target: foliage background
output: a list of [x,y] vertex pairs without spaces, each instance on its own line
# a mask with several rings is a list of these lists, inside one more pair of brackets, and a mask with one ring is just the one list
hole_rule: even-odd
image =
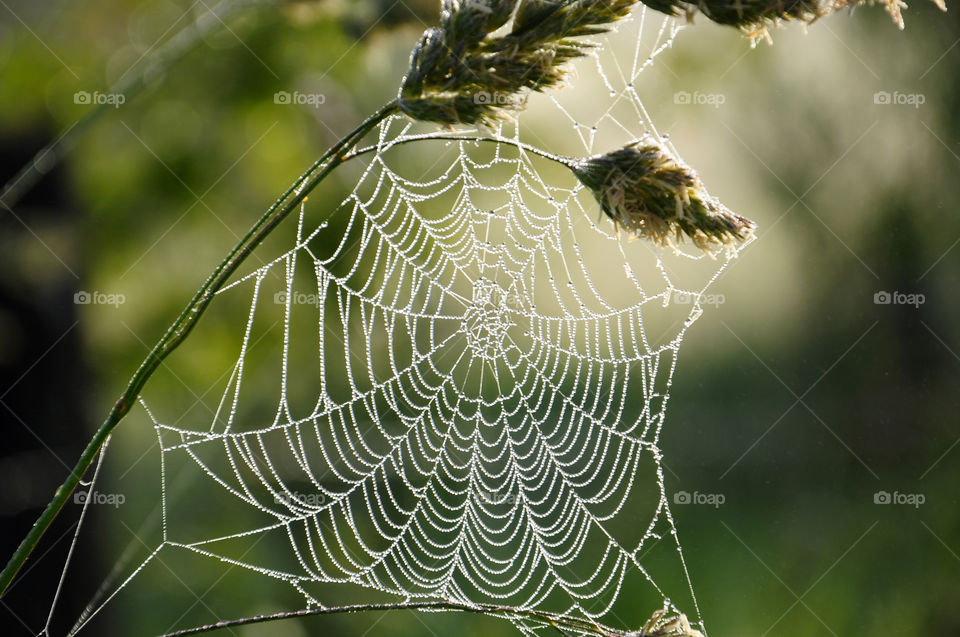
[[[906,13],[907,30],[899,33],[879,8],[773,32],[775,45],[752,48],[736,32],[697,20],[643,76],[642,94],[654,120],[726,205],[760,223],[760,237],[712,290],[726,298],[691,329],[681,353],[664,439],[670,489],[725,496],[723,506],[674,506],[692,579],[711,635],[960,634],[960,516],[955,485],[960,481],[958,279],[960,272],[960,24],[956,15],[917,1]],[[434,1],[292,2],[247,12],[91,130],[65,162],[12,212],[0,211],[0,427],[0,512],[3,556],[11,553],[140,359],[222,254],[291,179],[366,114],[394,95],[416,35],[436,18]],[[38,149],[73,124],[88,108],[73,101],[74,92],[103,90],[162,38],[210,5],[166,0],[111,0],[94,4],[4,0],[0,9],[0,175],[4,182]],[[156,459],[140,459],[156,438],[140,413],[119,428],[105,472],[128,496],[122,512],[94,515],[56,633],[65,630],[113,566],[119,548],[135,545],[156,503]],[[79,507],[68,509],[1,606],[6,634],[35,634],[42,625]],[[242,634],[304,634],[322,630],[355,634],[513,634],[510,625],[476,616],[397,614],[291,622]],[[168,574],[157,573],[131,597],[114,606],[99,634],[141,634],[169,617],[169,606],[188,610],[195,623],[215,618]],[[246,575],[224,578],[213,568],[190,583],[225,618],[297,603]],[[219,375],[234,355],[231,333],[218,340],[217,326],[236,326],[236,317],[213,314],[206,338],[207,357],[183,359],[187,381]],[[272,95],[280,90],[324,93],[321,107],[276,105]],[[874,304],[880,290],[925,294],[919,307]],[[120,307],[73,304],[79,290],[125,295]],[[874,504],[880,490],[925,496],[920,507]],[[877,91],[924,95],[921,106],[874,104]],[[721,106],[676,104],[678,91],[725,96]],[[322,195],[336,198],[351,187],[355,174],[342,170]]]

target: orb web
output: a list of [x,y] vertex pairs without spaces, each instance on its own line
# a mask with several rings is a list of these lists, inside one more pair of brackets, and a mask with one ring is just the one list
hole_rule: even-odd
[[[98,592],[72,632],[79,632],[150,564],[165,555],[220,562],[293,588],[308,609],[334,605],[348,591],[352,601],[438,600],[497,604],[573,615],[629,631],[657,609],[686,614],[703,629],[665,488],[660,438],[679,346],[701,311],[699,299],[735,254],[714,261],[696,253],[663,251],[618,235],[566,167],[524,149],[519,140],[552,151],[586,155],[656,132],[634,83],[679,31],[678,23],[641,8],[580,65],[574,87],[529,98],[527,110],[495,131],[480,132],[501,142],[439,139],[436,129],[393,116],[379,127],[369,148],[350,162],[363,167],[354,190],[334,211],[314,198],[301,207],[299,218],[275,231],[292,240],[217,294],[247,307],[234,332],[239,344],[228,382],[212,415],[166,412],[164,396],[144,393],[161,452],[161,541],[143,562]],[[571,123],[563,148],[548,148],[556,138],[537,124],[549,118]],[[169,499],[171,476],[190,475],[187,498]],[[511,621],[527,634],[551,629],[545,622],[516,617]]]

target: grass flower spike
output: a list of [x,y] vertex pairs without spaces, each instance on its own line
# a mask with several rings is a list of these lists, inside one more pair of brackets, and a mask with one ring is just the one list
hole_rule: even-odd
[[[901,10],[907,6],[903,0],[641,0],[649,7],[664,13],[677,16],[686,15],[690,20],[697,10],[712,21],[724,25],[740,28],[755,40],[767,36],[767,27],[786,21],[800,21],[808,24],[823,16],[848,8],[852,9],[864,5],[882,4],[900,30],[904,28]],[[932,0],[942,11],[946,11],[944,0]]]
[[749,32],[766,23],[781,20],[800,20],[809,23],[827,12],[821,0],[643,0],[646,5],[656,10],[672,15],[686,15],[690,18],[697,9],[711,21],[724,25],[738,27]]
[[[832,10],[837,11],[846,8],[852,9],[865,4],[870,5],[879,4],[883,5],[894,22],[901,30],[904,28],[904,22],[901,14],[902,10],[908,6],[903,0],[833,0],[831,7]],[[941,11],[946,12],[947,8],[944,0],[931,0]]]
[[[402,83],[398,103],[401,110],[414,119],[450,125],[461,124],[490,123],[521,107],[525,90],[538,91],[560,85],[568,72],[568,62],[586,54],[593,47],[590,43],[572,39],[605,32],[610,24],[628,15],[635,0],[448,0],[442,0],[441,26],[426,30],[411,55],[410,68]],[[513,21],[507,34],[496,36],[489,35],[506,25],[512,16]]]
[[663,610],[658,610],[653,615],[639,631],[627,633],[625,637],[704,637],[701,632],[692,628],[686,616],[682,613],[670,616]]
[[662,246],[677,246],[686,237],[706,252],[714,254],[722,248],[730,249],[750,238],[755,228],[754,222],[732,212],[708,195],[696,173],[673,157],[661,144],[649,136],[617,150],[580,161],[571,167],[579,180],[591,190],[604,212],[619,229]]

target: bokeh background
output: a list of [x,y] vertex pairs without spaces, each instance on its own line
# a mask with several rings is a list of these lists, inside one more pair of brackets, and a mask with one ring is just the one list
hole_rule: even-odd
[[[673,510],[704,619],[711,635],[959,634],[960,630],[960,417],[960,307],[956,293],[960,273],[960,21],[919,0],[905,14],[907,29],[900,33],[879,7],[773,32],[774,45],[751,46],[739,33],[697,19],[644,74],[640,91],[653,118],[719,199],[760,224],[759,236],[711,289],[717,301],[689,332],[679,359],[663,440],[669,489],[722,505],[675,503]],[[144,92],[103,117],[13,210],[0,210],[0,517],[0,554],[11,554],[140,360],[206,274],[266,205],[324,149],[394,94],[410,48],[438,11],[433,1],[321,1],[250,7],[166,72],[149,72]],[[161,0],[72,3],[4,0],[0,5],[0,179],[6,182],[36,151],[71,128],[90,107],[73,98],[78,91],[105,91],[173,33],[210,9],[210,4]],[[54,635],[65,632],[115,566],[137,564],[149,551],[133,539],[158,532],[155,434],[143,412],[132,415],[111,444],[104,479],[122,482],[127,501],[121,514],[94,508],[52,626]],[[12,590],[0,602],[4,634],[37,634],[45,622],[80,507],[68,506]],[[516,634],[511,625],[488,618],[404,613],[283,623],[238,634]],[[196,623],[215,617],[168,574],[157,573],[121,604],[110,605],[97,634],[142,634],[167,629],[173,605]],[[266,589],[261,578],[194,571],[189,585],[227,617],[298,605],[297,597]],[[218,377],[235,354],[232,332],[218,340],[218,325],[236,327],[235,313],[211,314],[204,357],[186,360],[186,379]],[[275,104],[272,95],[281,90],[324,94],[318,106]],[[357,174],[345,171],[328,184],[324,196],[339,197],[351,188]],[[876,303],[881,292],[922,295],[922,304]],[[117,305],[74,303],[80,292],[123,297]]]

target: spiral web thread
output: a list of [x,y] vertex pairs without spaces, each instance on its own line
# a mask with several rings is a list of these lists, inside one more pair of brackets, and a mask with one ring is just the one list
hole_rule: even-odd
[[[639,627],[636,614],[623,619],[623,587],[646,592],[642,618],[659,608],[687,614],[695,626],[704,629],[667,498],[659,440],[679,345],[701,310],[700,297],[732,259],[662,251],[617,235],[592,198],[565,169],[510,144],[403,139],[437,131],[395,116],[380,126],[373,151],[351,162],[366,165],[355,189],[332,215],[302,206],[293,246],[218,293],[250,299],[236,366],[211,423],[149,410],[161,446],[163,542],[124,580],[90,606],[72,630],[78,632],[161,552],[179,551],[224,562],[294,586],[309,607],[323,607],[325,585],[352,585],[382,600],[441,600],[499,604],[571,614],[623,629]],[[531,98],[529,110],[495,134],[519,140],[525,119],[557,111],[571,123],[588,156],[605,130],[625,141],[656,133],[632,83],[675,38],[679,23],[640,9],[583,62],[571,89]],[[173,466],[191,471],[217,498],[208,505],[228,533],[193,538],[167,494]],[[674,559],[669,587],[661,584],[642,559],[656,546],[669,545]],[[595,82],[587,124],[567,100],[590,77]],[[672,271],[676,263],[708,268],[697,287],[681,287]],[[247,389],[274,381],[273,408],[247,404]],[[255,372],[249,351],[266,337],[273,362]],[[549,627],[529,619],[513,620],[520,630],[533,635]],[[288,557],[253,550],[266,537]],[[412,153],[429,156],[434,165],[416,166]]]

